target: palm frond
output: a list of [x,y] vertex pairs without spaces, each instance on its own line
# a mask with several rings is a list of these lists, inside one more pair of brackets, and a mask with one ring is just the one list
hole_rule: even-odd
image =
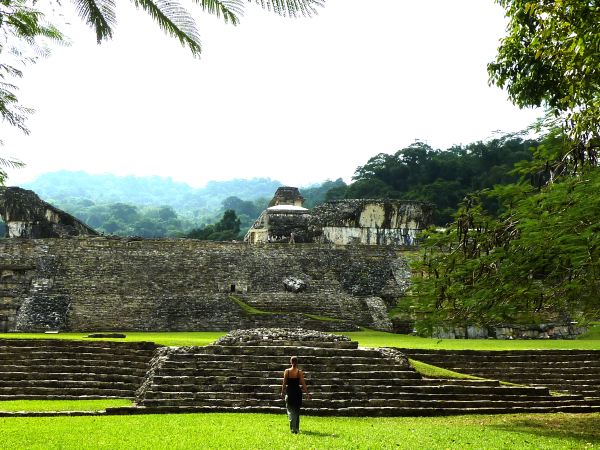
[[[254,2],[260,5],[264,9],[271,11],[282,16],[291,17],[305,16],[309,17],[318,14],[318,8],[324,6],[326,0],[254,0]],[[252,2],[253,0],[249,0],[247,1]]]
[[239,18],[243,15],[244,5],[243,0],[193,0],[200,5],[203,11],[214,15],[218,18],[223,17],[226,24],[230,22],[234,25],[239,24]]
[[83,20],[95,30],[98,43],[105,39],[111,38],[113,33],[111,28],[116,24],[115,8],[115,4],[114,0],[73,0],[79,15]]
[[4,167],[17,168],[21,168],[25,167],[25,163],[15,158],[9,157],[3,158],[5,157],[0,157],[0,166]]
[[159,25],[164,31],[178,39],[182,45],[189,47],[194,56],[199,56],[201,49],[200,38],[193,19],[186,9],[182,7],[179,3],[171,0],[133,0],[136,7],[140,7],[146,11]]
[[26,134],[29,134],[29,130],[25,124],[27,116],[33,112],[32,109],[21,106],[15,93],[17,87],[9,83],[0,82],[0,118],[8,123],[9,125],[14,126],[21,130]]

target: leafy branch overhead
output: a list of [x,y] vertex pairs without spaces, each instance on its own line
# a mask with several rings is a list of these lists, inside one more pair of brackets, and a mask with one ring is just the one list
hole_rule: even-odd
[[[556,321],[567,322],[597,320],[600,316],[600,195],[600,171],[598,156],[600,145],[600,3],[588,0],[496,0],[505,9],[509,24],[495,61],[488,66],[491,82],[507,90],[511,100],[520,107],[545,106],[550,113],[538,125],[547,132],[529,160],[517,162],[512,173],[521,176],[520,181],[469,195],[456,214],[454,222],[442,231],[430,231],[424,238],[422,260],[414,266],[415,272],[413,293],[421,315],[420,328],[431,331],[438,326],[493,325],[518,322],[530,323]],[[491,197],[501,205],[499,216],[494,216],[484,205]]]
[[491,82],[507,90],[511,100],[520,107],[547,106],[557,117],[561,117],[570,137],[589,147],[597,147],[600,136],[600,47],[600,3],[590,0],[564,0],[558,1],[536,0],[496,0],[505,10],[509,22],[506,36],[501,42],[496,59],[487,66]]
[[[26,118],[33,111],[21,105],[16,94],[18,88],[12,80],[22,77],[23,73],[18,67],[30,63],[34,63],[40,57],[48,54],[47,40],[57,43],[66,43],[66,39],[56,27],[47,21],[42,9],[47,8],[52,14],[60,16],[61,1],[39,2],[35,0],[0,0],[0,93],[0,114],[3,120],[27,133]],[[197,58],[201,52],[200,36],[193,16],[180,2],[173,0],[131,0],[135,7],[147,13],[165,33],[175,38]],[[202,12],[221,18],[227,23],[237,25],[240,21],[247,3],[254,3],[265,9],[285,17],[314,16],[320,7],[324,6],[325,0],[192,0]],[[95,31],[98,44],[111,38],[117,22],[116,0],[72,0],[77,12],[81,19]]]
[[[162,30],[176,38],[196,56],[200,54],[201,48],[199,34],[194,20],[190,13],[178,1],[170,0],[132,0],[133,4],[147,13],[154,19]],[[98,42],[111,38],[116,21],[115,0],[73,0],[80,16],[87,24],[95,30]],[[317,9],[324,5],[325,0],[256,0],[255,3],[268,10],[282,16],[292,17],[303,16],[311,16],[317,13]],[[244,11],[246,3],[253,3],[252,0],[193,0],[203,12],[222,18],[226,22],[237,26]]]

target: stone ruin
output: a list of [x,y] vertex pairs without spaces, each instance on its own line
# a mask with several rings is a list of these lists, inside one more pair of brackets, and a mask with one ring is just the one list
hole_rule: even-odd
[[33,191],[15,187],[0,187],[0,213],[6,225],[6,238],[30,238],[34,239],[79,236],[96,236],[98,233],[71,215],[57,208],[42,200]]
[[326,202],[310,210],[302,206],[304,200],[296,187],[281,187],[277,191],[269,206],[260,216],[245,236],[245,241],[252,244],[289,242],[290,243],[308,243],[315,242],[339,245],[352,245],[350,244],[409,246],[415,245],[418,233],[428,227],[432,223],[433,205],[424,202],[382,199],[351,199]]
[[241,345],[246,346],[250,345],[271,346],[299,346],[322,347],[345,348],[358,348],[358,342],[352,340],[346,336],[299,328],[253,328],[255,329],[233,330],[213,343],[216,345],[221,345],[226,346]]

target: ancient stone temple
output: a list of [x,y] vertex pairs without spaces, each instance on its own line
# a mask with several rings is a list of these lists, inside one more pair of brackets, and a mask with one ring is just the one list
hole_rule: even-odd
[[312,235],[309,231],[310,211],[302,206],[304,199],[300,194],[298,188],[294,187],[280,187],[277,190],[267,209],[261,214],[253,226],[248,232],[245,237],[245,241],[253,244],[271,242],[286,242],[301,243],[312,242]]
[[303,199],[296,187],[283,187],[278,189],[268,207],[260,216],[245,237],[245,241],[252,244],[285,242],[304,243],[315,242],[340,245],[360,244],[365,245],[381,245],[410,246],[415,244],[417,235],[432,223],[433,205],[424,202],[382,199],[351,199],[326,202],[310,210],[302,207]]
[[13,238],[17,237],[28,238],[45,238],[87,235],[98,235],[98,233],[71,215],[59,209],[40,199],[33,191],[15,187],[0,187],[0,214],[7,226],[6,237]]
[[[294,242],[300,245],[250,245],[240,242],[221,243],[179,239],[137,239],[97,236],[95,232],[73,217],[49,205],[32,192],[17,188],[2,189],[0,197],[0,211],[8,225],[10,236],[30,239],[0,239],[0,331],[59,331],[146,330],[167,331],[226,330],[264,326],[300,327],[331,331],[355,330],[360,326],[390,331],[393,326],[388,314],[404,294],[409,276],[406,246],[380,245],[323,245],[323,230],[310,212],[301,206],[303,200],[296,188],[285,187],[278,190],[271,204],[261,217],[264,225],[256,226],[254,242]],[[398,220],[384,216],[390,224],[399,224]]]

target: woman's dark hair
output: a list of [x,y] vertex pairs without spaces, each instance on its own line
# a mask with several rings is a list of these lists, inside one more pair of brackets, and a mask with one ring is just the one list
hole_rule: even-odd
[[297,356],[293,356],[290,358],[290,362],[292,366],[297,366],[298,364],[298,358]]

